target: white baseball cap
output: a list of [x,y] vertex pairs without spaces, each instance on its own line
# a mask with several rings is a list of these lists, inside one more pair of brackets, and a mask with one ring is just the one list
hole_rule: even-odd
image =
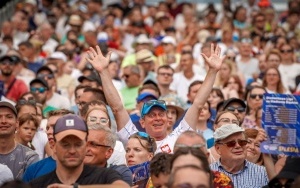
[[240,132],[244,132],[244,129],[235,124],[225,124],[227,125],[222,125],[222,126],[216,129],[213,135],[215,140],[215,142],[221,140],[222,140],[228,137],[233,134]]

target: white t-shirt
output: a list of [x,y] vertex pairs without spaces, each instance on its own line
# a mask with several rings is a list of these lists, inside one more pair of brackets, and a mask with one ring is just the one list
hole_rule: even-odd
[[45,156],[45,147],[48,141],[48,139],[47,135],[44,131],[40,130],[38,130],[34,136],[32,142],[32,143],[35,148],[35,152],[39,155],[39,159],[43,159]]
[[123,145],[122,142],[117,140],[114,149],[113,153],[109,159],[108,159],[107,163],[113,165],[123,165],[125,164],[126,166],[126,160],[125,155],[126,153]]
[[71,106],[70,103],[69,99],[65,97],[58,94],[59,93],[54,93],[52,97],[48,100],[46,101],[46,105],[51,106],[58,109],[70,109]]
[[286,65],[280,64],[278,68],[280,73],[282,82],[285,88],[289,89],[290,88],[295,88],[296,86],[295,80],[296,76],[300,75],[300,64],[294,63],[290,65]]
[[[188,130],[192,130],[192,129],[185,120],[184,117],[176,129],[175,129],[167,136],[162,140],[158,141],[156,141],[157,147],[157,151],[156,149],[155,154],[162,152],[167,153],[173,153],[174,145],[178,137],[184,132]],[[138,131],[136,127],[133,123],[132,124],[131,118],[126,125],[121,130],[117,132],[117,134],[122,142],[126,145],[130,136]]]
[[194,75],[191,79],[187,79],[184,75],[183,72],[177,72],[179,73],[175,73],[173,77],[173,81],[170,86],[170,89],[177,92],[177,95],[183,99],[185,102],[189,99],[187,99],[188,89],[191,83],[197,80],[203,81],[205,77],[205,75],[194,74]]
[[239,55],[236,56],[236,61],[238,72],[240,72],[244,75],[246,82],[250,79],[253,78],[253,74],[257,73],[258,74],[260,72],[259,67],[259,62],[256,58],[252,58],[247,62],[242,62],[241,60],[241,56]]

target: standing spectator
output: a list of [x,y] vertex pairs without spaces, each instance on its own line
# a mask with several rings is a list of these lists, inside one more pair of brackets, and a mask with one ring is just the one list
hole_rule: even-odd
[[8,102],[0,101],[0,117],[1,115],[0,122],[1,127],[0,136],[0,163],[8,166],[13,174],[15,179],[19,179],[22,178],[23,174],[29,165],[39,160],[38,154],[33,151],[27,147],[22,145],[15,142],[15,132],[17,125],[17,112],[14,106]]
[[52,54],[55,50],[59,43],[55,40],[52,37],[54,33],[54,30],[50,23],[44,23],[43,24],[39,26],[38,31],[40,38],[43,42],[42,50],[48,55]]
[[[168,64],[166,65],[178,66],[178,65],[180,61],[180,54],[176,53],[176,46],[177,44],[175,38],[174,38],[171,36],[166,36],[162,39],[161,43],[163,47],[163,51],[164,53],[159,56],[158,59],[158,64],[159,66]],[[175,58],[173,62],[172,63],[168,62],[168,58],[170,57],[173,56]]]
[[2,82],[3,86],[0,86],[3,92],[2,94],[7,98],[15,102],[26,92],[28,91],[28,89],[26,85],[23,81],[16,78],[13,73],[16,64],[18,60],[17,58],[14,58],[10,56],[4,56],[0,58],[0,67],[1,73],[0,78],[0,82]]
[[274,93],[289,94],[290,92],[284,88],[284,87],[281,80],[282,75],[281,77],[279,70],[275,67],[268,68],[265,72],[265,76],[264,77],[262,86],[266,88],[267,93]]
[[300,64],[296,63],[294,57],[294,50],[291,45],[287,44],[283,45],[282,45],[280,49],[281,54],[281,58],[282,60],[280,64],[278,70],[279,68],[280,75],[282,75],[282,81],[285,88],[291,91],[294,91],[296,87],[295,83],[295,79],[298,74],[299,76],[300,70]]
[[189,85],[193,82],[197,80],[199,80],[203,81],[203,79],[204,79],[202,75],[198,75],[194,73],[193,68],[194,60],[193,56],[191,52],[186,52],[188,53],[183,53],[181,54],[180,65],[182,71],[174,74],[174,79],[170,87],[172,90],[176,91],[178,96],[180,97],[185,101],[187,101],[187,97]]
[[123,101],[124,105],[126,110],[131,111],[135,108],[136,103],[136,99],[138,95],[138,90],[142,80],[141,76],[141,72],[140,68],[136,65],[131,65],[124,67],[123,72],[122,79],[123,77],[126,84],[126,87],[122,88],[120,91]]
[[225,101],[224,100],[223,109],[224,111],[228,111],[234,113],[238,118],[239,124],[240,126],[243,122],[246,114],[246,105],[244,101],[240,99],[236,98],[231,98]]
[[173,80],[174,69],[169,65],[163,65],[157,68],[157,74],[156,78],[158,87],[161,93],[161,95],[162,97],[167,95],[170,94],[175,94],[175,92],[170,89],[170,86]]
[[240,40],[239,47],[239,55],[236,56],[236,62],[238,71],[242,73],[244,75],[246,82],[246,84],[248,80],[252,78],[257,74],[259,74],[258,61],[256,58],[252,57],[252,43],[251,39],[247,38],[243,38]]

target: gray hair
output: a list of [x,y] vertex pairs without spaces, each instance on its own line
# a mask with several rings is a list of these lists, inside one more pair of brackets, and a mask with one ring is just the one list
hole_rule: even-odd
[[93,125],[89,125],[88,128],[89,130],[93,130],[102,131],[104,133],[105,137],[104,142],[103,144],[112,147],[110,148],[114,148],[116,144],[117,138],[116,134],[112,132],[112,130],[106,126],[101,125],[97,124],[91,124]]
[[138,65],[127,65],[129,66],[125,66],[124,69],[126,68],[130,70],[131,72],[131,73],[139,75],[141,75],[141,71]]

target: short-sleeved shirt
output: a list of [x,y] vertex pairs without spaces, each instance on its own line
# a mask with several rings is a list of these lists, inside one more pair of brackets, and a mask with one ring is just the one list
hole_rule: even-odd
[[[85,165],[81,174],[75,183],[77,183],[80,185],[104,184],[111,184],[116,181],[118,180],[122,180],[121,175],[117,172],[116,171],[109,168],[104,168]],[[62,183],[59,179],[56,173],[56,170],[55,170],[51,172],[34,180],[29,183],[33,188],[47,187],[47,186],[55,183],[59,183],[62,184]]]
[[[28,92],[28,88],[24,81],[16,78],[15,77],[11,77],[7,83],[7,86],[5,83],[5,90],[7,90],[5,94],[5,97],[15,102],[17,102],[24,93]],[[0,75],[0,80],[2,80],[1,76]]]
[[[180,134],[188,130],[193,130],[188,124],[185,120],[184,117],[182,120],[176,128],[168,135],[162,140],[158,141],[156,141],[157,147],[156,153],[164,152],[165,153],[173,153],[174,145],[176,141]],[[136,127],[132,122],[130,118],[128,122],[119,132],[118,130],[117,134],[122,142],[126,145],[130,136],[138,131]]]
[[235,187],[240,188],[238,187],[253,188],[260,188],[268,184],[268,178],[267,173],[265,167],[257,165],[246,160],[245,159],[245,164],[243,169],[238,172],[233,174],[233,173],[228,172],[223,168],[222,164],[218,161],[210,165],[211,170],[218,171],[223,173],[229,177],[230,177],[233,182],[234,186]]
[[15,179],[22,179],[23,175],[23,174],[28,167],[30,165],[38,161],[40,159],[39,158],[38,154],[29,148],[20,144],[17,144],[16,148],[14,150],[7,154],[0,154],[0,163],[8,166],[12,172],[14,176]]
[[5,165],[0,164],[0,186],[4,183],[8,181],[10,181],[14,179],[13,176],[13,175],[10,169]]

